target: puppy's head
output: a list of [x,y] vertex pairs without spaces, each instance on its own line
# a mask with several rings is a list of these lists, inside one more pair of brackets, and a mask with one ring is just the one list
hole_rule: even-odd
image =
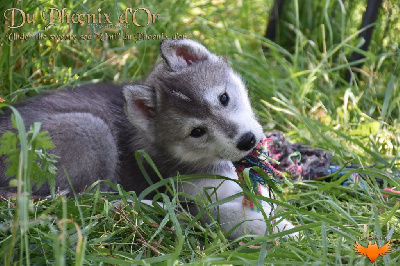
[[177,160],[190,163],[207,164],[224,160],[236,161],[247,155],[263,137],[262,129],[251,108],[246,89],[240,77],[234,72],[226,61],[211,53],[203,45],[191,40],[166,40],[161,43],[161,53],[163,60],[141,85],[129,85],[124,87],[123,91],[126,102],[126,110],[128,117],[133,124],[154,143]]

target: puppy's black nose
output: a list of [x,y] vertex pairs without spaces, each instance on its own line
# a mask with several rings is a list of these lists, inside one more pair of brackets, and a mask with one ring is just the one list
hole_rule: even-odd
[[251,149],[255,146],[256,142],[255,136],[252,132],[248,132],[241,136],[241,137],[237,146],[238,149],[240,150],[247,151]]

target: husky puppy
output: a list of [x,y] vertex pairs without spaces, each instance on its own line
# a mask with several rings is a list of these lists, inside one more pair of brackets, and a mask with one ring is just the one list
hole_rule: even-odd
[[[251,108],[246,89],[239,75],[234,72],[226,61],[211,53],[203,45],[191,40],[164,40],[160,47],[162,60],[142,83],[119,86],[110,84],[96,84],[48,93],[26,101],[17,107],[27,126],[36,121],[42,122],[42,128],[48,131],[56,147],[52,152],[60,157],[57,166],[56,186],[61,190],[71,190],[64,169],[70,178],[74,189],[78,191],[98,180],[105,179],[121,184],[127,190],[133,190],[140,194],[149,184],[142,175],[134,157],[134,151],[141,149],[146,151],[152,158],[164,178],[178,174],[209,174],[227,177],[234,179],[238,178],[232,163],[246,156],[263,137],[263,131]],[[220,206],[218,211],[222,229],[227,232],[238,223],[242,224],[229,236],[233,239],[246,233],[262,235],[267,231],[263,215],[243,206],[241,196]],[[212,200],[220,200],[240,192],[242,188],[234,182],[217,179],[205,178],[181,185],[180,189],[192,195],[202,196],[209,186],[216,188],[216,193],[212,193]],[[7,187],[10,177],[5,176],[6,165],[3,156],[0,160],[0,187]],[[0,116],[0,134],[11,129],[10,114]],[[48,184],[33,192],[37,195],[49,195]],[[281,230],[294,227],[284,219],[277,227]],[[266,213],[270,214],[270,206],[264,205]],[[217,216],[217,210],[211,210],[213,215]],[[155,174],[152,178],[156,183],[158,179]],[[154,172],[148,168],[148,173]],[[108,188],[104,184],[102,189]]]

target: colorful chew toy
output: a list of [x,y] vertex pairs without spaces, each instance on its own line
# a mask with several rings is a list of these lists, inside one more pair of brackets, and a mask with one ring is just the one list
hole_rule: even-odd
[[[274,196],[274,187],[278,192],[282,191],[279,185],[279,181],[276,180],[275,177],[284,177],[284,175],[273,167],[270,162],[274,160],[270,156],[270,143],[274,140],[271,138],[266,138],[261,142],[253,149],[251,153],[238,162],[234,163],[239,180],[245,180],[245,176],[249,178],[255,195],[262,195],[261,189],[261,185],[267,185],[269,189],[269,194]],[[249,208],[255,211],[260,212],[259,208],[255,206],[254,202],[246,195],[245,195],[242,202],[244,206]],[[255,169],[251,169],[247,172],[245,170],[246,168],[250,168],[255,166],[259,167],[267,176],[263,175],[260,171],[256,171]],[[259,199],[260,204],[263,202]],[[248,175],[244,174],[248,173]]]
[[[304,146],[300,144],[292,144],[284,138],[283,133],[278,131],[266,132],[266,138],[255,147],[252,152],[241,160],[234,163],[239,179],[251,184],[250,190],[256,195],[262,195],[261,186],[266,186],[269,190],[270,197],[275,197],[274,192],[282,193],[280,184],[283,178],[285,182],[290,183],[286,178],[287,175],[293,179],[304,179],[308,180],[326,176],[336,174],[336,177],[340,177],[351,171],[361,166],[352,166],[342,167],[331,163],[331,156],[329,152],[319,149]],[[360,175],[355,172],[350,175],[341,185],[346,186],[357,181],[361,189],[366,189],[363,183],[358,182]],[[244,206],[250,208],[255,211],[260,212],[260,210],[246,194],[242,201]],[[397,190],[387,188],[383,190],[395,193],[400,194]],[[379,184],[382,180],[376,179]],[[263,201],[259,200],[260,204]]]

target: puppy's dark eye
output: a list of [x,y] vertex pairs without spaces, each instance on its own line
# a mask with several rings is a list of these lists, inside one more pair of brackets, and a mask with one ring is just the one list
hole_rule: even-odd
[[220,101],[223,106],[227,106],[229,101],[229,97],[227,93],[223,93],[225,94],[222,94],[219,98]]
[[206,130],[201,128],[195,128],[191,131],[190,135],[191,137],[198,138],[202,136],[206,133]]

